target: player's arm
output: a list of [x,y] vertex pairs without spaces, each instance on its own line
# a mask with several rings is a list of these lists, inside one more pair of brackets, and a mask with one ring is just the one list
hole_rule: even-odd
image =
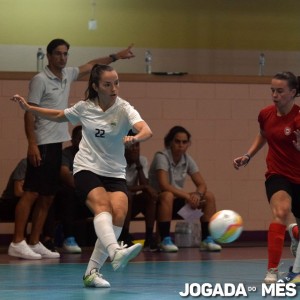
[[246,166],[249,162],[251,158],[255,156],[258,151],[266,144],[266,139],[264,136],[263,132],[259,132],[255,138],[252,144],[246,153],[243,155],[234,159],[233,162],[233,164],[234,168],[238,170],[241,166]]
[[153,134],[150,128],[146,122],[144,121],[139,121],[133,125],[134,131],[138,133],[134,136],[125,136],[123,139],[125,146],[129,146],[135,143],[140,142],[146,141],[147,139],[151,138]]
[[263,132],[259,132],[257,136],[255,138],[251,146],[247,152],[250,156],[251,158],[255,156],[258,151],[266,144],[266,139],[263,134]]
[[115,54],[112,54],[106,57],[97,58],[92,60],[81,66],[79,66],[79,73],[78,78],[80,78],[90,73],[90,72],[95,64],[103,64],[107,65],[117,60],[124,59],[129,59],[135,57],[135,56],[132,52],[133,43],[125,49]]
[[16,102],[18,102],[22,109],[23,109],[27,112],[29,112],[33,113],[33,114],[52,121],[57,122],[67,122],[68,120],[65,115],[63,110],[58,110],[43,108],[37,106],[31,105],[21,96],[17,95],[15,95],[10,99]]

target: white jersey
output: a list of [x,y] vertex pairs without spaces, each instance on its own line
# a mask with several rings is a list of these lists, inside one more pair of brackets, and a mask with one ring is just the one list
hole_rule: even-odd
[[143,121],[139,113],[126,101],[118,97],[115,102],[108,110],[104,111],[96,104],[92,100],[80,101],[72,107],[64,110],[65,115],[73,125],[80,123],[82,126],[82,138],[79,146],[79,150],[75,156],[73,174],[83,170],[88,170],[98,175],[125,179],[126,160],[124,154],[125,149],[123,142],[123,137],[127,135],[132,126],[139,121]]

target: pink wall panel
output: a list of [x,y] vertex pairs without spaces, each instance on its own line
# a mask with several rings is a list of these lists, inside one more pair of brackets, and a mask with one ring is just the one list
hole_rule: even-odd
[[[120,96],[133,104],[150,125],[154,133],[154,138],[141,146],[142,152],[151,162],[154,153],[163,148],[163,138],[169,129],[175,125],[183,125],[192,133],[192,144],[190,152],[198,163],[209,187],[216,195],[218,209],[235,209],[243,215],[246,230],[266,230],[270,217],[269,209],[264,190],[265,150],[258,154],[247,167],[237,171],[232,168],[232,159],[246,151],[258,129],[257,120],[258,111],[269,102],[269,84],[225,84],[191,83],[178,82],[174,83],[140,82],[121,82],[121,89]],[[0,117],[0,140],[1,144],[0,157],[0,191],[4,189],[9,175],[16,164],[26,154],[27,144],[24,132],[23,119],[23,112],[14,104],[9,101],[9,97],[15,93],[27,94],[28,81],[24,80],[9,81],[1,80],[0,85],[0,100],[1,104]],[[70,104],[75,103],[83,97],[87,82],[81,81],[74,84],[71,91]],[[191,186],[189,181],[186,186]]]

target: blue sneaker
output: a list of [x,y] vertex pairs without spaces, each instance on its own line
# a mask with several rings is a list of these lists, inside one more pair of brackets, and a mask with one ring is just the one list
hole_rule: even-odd
[[172,242],[171,237],[167,236],[168,237],[165,237],[159,245],[160,250],[164,252],[176,252],[178,251],[178,247]]
[[200,249],[201,251],[218,252],[222,250],[222,247],[220,245],[216,244],[214,240],[213,240],[211,236],[208,236],[207,238],[200,243]]
[[75,238],[71,236],[71,237],[66,238],[63,243],[63,248],[65,252],[70,253],[80,253],[82,252],[81,248],[80,248],[75,240]]
[[300,273],[295,273],[292,271],[293,269],[292,265],[289,269],[289,273],[287,274],[285,278],[279,280],[276,282],[285,283],[293,283],[297,286],[300,286]]

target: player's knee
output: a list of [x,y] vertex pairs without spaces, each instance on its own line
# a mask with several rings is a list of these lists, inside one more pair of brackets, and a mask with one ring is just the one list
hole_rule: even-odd
[[215,197],[213,193],[209,191],[207,191],[205,195],[205,198],[203,198],[207,201],[206,202],[212,205],[215,205],[216,202]]
[[167,192],[164,192],[160,193],[159,197],[159,201],[162,203],[168,203],[173,204],[174,197],[173,193],[169,192],[165,191]]
[[286,208],[280,208],[282,209],[277,209],[275,212],[275,217],[278,219],[282,220],[284,222],[287,220],[290,214],[290,209]]

